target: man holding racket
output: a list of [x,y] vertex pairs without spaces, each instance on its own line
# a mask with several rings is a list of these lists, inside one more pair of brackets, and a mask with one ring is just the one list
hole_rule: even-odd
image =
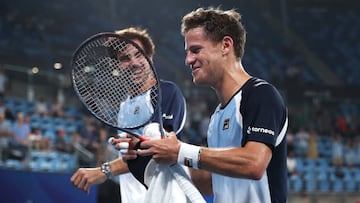
[[[122,147],[120,155],[122,156],[115,160],[105,163],[101,167],[91,168],[81,168],[76,171],[71,178],[71,182],[77,187],[87,192],[89,192],[92,185],[104,183],[107,178],[118,175],[120,180],[121,200],[122,203],[144,202],[144,198],[146,193],[146,189],[129,171],[130,164],[127,163],[132,162],[132,168],[136,170],[136,167],[142,168],[137,171],[132,171],[137,174],[143,174],[143,168],[146,165],[149,158],[142,159],[142,157],[137,158],[136,150],[131,150],[138,141],[137,139],[124,133],[120,133],[121,137],[112,141],[126,148]],[[179,136],[184,126],[186,116],[186,103],[181,91],[173,82],[161,80],[160,85],[163,100],[161,104],[163,115],[162,117],[165,130],[170,131],[175,131]],[[155,45],[146,30],[133,27],[117,31],[116,34],[123,36],[135,42],[144,52],[149,59],[152,60],[155,50]],[[125,56],[120,55],[116,57],[123,62],[121,64],[126,64],[127,57],[136,57],[136,53],[132,56],[127,55]],[[135,78],[132,82],[137,82],[141,81],[139,77],[136,81],[136,75],[131,75]],[[132,68],[136,69],[136,65],[132,64]],[[119,120],[127,120],[119,117]],[[129,109],[125,107],[121,109]],[[136,177],[140,179],[144,177]],[[137,70],[132,71],[136,73]]]
[[286,145],[285,135],[288,123],[287,109],[283,100],[277,89],[266,81],[249,75],[245,70],[241,62],[243,57],[246,38],[246,32],[241,22],[241,15],[234,10],[223,10],[219,8],[200,8],[185,15],[182,20],[181,32],[185,39],[186,63],[191,68],[194,83],[200,85],[207,85],[213,88],[217,93],[220,103],[211,117],[207,135],[208,147],[201,147],[180,142],[173,133],[166,139],[145,141],[141,143],[142,149],[137,151],[139,155],[153,155],[153,159],[159,163],[172,164],[179,163],[192,168],[197,168],[212,172],[212,180],[215,203],[285,203],[287,198]]

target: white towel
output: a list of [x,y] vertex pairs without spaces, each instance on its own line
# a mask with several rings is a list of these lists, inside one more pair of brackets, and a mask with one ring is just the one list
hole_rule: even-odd
[[[191,202],[187,195],[184,193],[183,186],[180,186],[177,180],[174,178],[173,169],[170,169],[168,165],[158,164],[153,160],[150,160],[145,170],[144,177],[144,182],[149,188],[145,196],[144,203],[204,203],[206,202],[202,197],[199,191],[195,188],[191,190],[192,195],[196,195],[195,201]],[[190,178],[189,173],[187,166],[182,168],[187,172],[182,175],[187,175],[187,178]],[[193,183],[189,179],[189,183]]]

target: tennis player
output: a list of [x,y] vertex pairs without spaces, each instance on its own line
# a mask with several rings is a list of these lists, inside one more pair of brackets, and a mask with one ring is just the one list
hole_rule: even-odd
[[[103,182],[108,178],[119,175],[121,196],[121,203],[147,202],[144,198],[147,190],[143,183],[143,173],[147,163],[150,159],[148,157],[142,160],[142,157],[137,158],[136,151],[131,149],[139,141],[132,137],[133,138],[118,138],[118,141],[129,142],[130,147],[127,153],[118,153],[123,156],[112,161],[104,163],[100,167],[90,168],[80,168],[75,172],[71,178],[71,182],[77,187],[87,192],[89,192],[92,185],[104,183]],[[162,118],[165,130],[170,131],[174,131],[180,136],[184,126],[186,117],[186,105],[185,100],[181,91],[176,84],[170,81],[161,80],[160,85],[162,96],[162,101],[161,106],[163,114]],[[155,45],[146,30],[139,28],[133,27],[117,31],[116,33],[132,40],[140,46],[148,57],[148,58],[152,60],[155,50]],[[132,172],[136,174],[136,179],[129,171],[129,167],[133,169]],[[144,93],[144,97],[148,96],[148,91]],[[155,116],[153,122],[158,122]],[[142,132],[142,129],[138,130]]]
[[282,97],[276,88],[266,81],[250,75],[246,72],[242,64],[242,60],[246,38],[246,32],[241,22],[241,15],[233,9],[229,10],[223,10],[219,8],[199,8],[183,16],[182,22],[182,34],[185,38],[186,64],[190,66],[194,83],[198,85],[208,85],[214,89],[219,99],[220,103],[213,113],[209,124],[207,136],[208,147],[202,147],[179,142],[174,133],[167,139],[145,141],[140,145],[146,149],[138,150],[138,155],[147,155],[152,154],[155,161],[168,164],[179,163],[194,168],[198,168],[212,172],[212,181],[214,196],[214,202],[219,203],[285,203],[287,198],[286,140],[285,136],[288,124],[287,109]]
[[[118,115],[118,122],[117,126],[131,126],[137,123],[146,123],[150,119],[153,114],[155,110],[155,106],[153,106],[151,100],[155,96],[152,92],[152,87],[154,87],[156,80],[154,75],[151,70],[151,68],[144,55],[138,53],[139,51],[138,49],[134,49],[133,45],[128,44],[125,49],[125,51],[120,50],[116,52],[116,57],[122,64],[119,70],[126,72],[125,76],[128,76],[125,81],[131,86],[137,88],[129,88],[126,99],[120,104],[120,109]],[[141,128],[139,130],[138,134],[142,134]],[[139,45],[142,43],[135,39]]]

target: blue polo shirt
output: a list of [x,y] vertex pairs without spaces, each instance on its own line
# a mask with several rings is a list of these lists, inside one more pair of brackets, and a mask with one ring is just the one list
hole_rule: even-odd
[[[164,129],[168,131],[173,131],[177,133],[178,139],[181,139],[181,135],[183,128],[185,124],[186,116],[186,102],[184,97],[180,89],[173,82],[164,80],[160,80],[160,92],[162,97],[161,104],[161,108],[163,125]],[[128,160],[128,166],[131,173],[142,183],[144,183],[144,171],[146,166],[148,162],[151,158],[151,156],[139,156],[133,160]],[[152,117],[152,122],[159,122],[159,117],[157,116]],[[139,129],[139,132],[142,132],[142,129]]]
[[285,203],[287,198],[287,178],[286,155],[286,141],[285,137],[287,126],[287,110],[284,102],[281,96],[274,86],[263,80],[256,78],[250,78],[239,90],[224,107],[218,106],[211,118],[208,131],[208,146],[211,148],[236,147],[243,147],[247,142],[252,141],[264,143],[272,149],[272,158],[263,176],[260,180],[256,180],[236,178],[213,173],[212,177],[214,196],[214,202],[259,203]]

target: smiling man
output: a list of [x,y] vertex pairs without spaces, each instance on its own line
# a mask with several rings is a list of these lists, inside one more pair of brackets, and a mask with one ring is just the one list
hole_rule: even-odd
[[241,22],[241,15],[234,10],[222,10],[218,8],[200,8],[185,15],[182,20],[182,34],[185,38],[186,64],[192,69],[193,82],[198,85],[206,85],[214,89],[219,99],[220,103],[211,117],[207,135],[208,147],[202,147],[183,143],[176,139],[175,132],[167,139],[145,141],[141,145],[144,149],[137,151],[141,155],[152,155],[156,162],[170,164],[179,163],[194,168],[205,170],[212,173],[212,183],[214,195],[214,202],[219,203],[281,203],[285,203],[287,199],[286,141],[285,137],[287,126],[287,111],[284,101],[276,88],[265,80],[252,76],[246,72],[242,64],[246,36],[246,32]]

